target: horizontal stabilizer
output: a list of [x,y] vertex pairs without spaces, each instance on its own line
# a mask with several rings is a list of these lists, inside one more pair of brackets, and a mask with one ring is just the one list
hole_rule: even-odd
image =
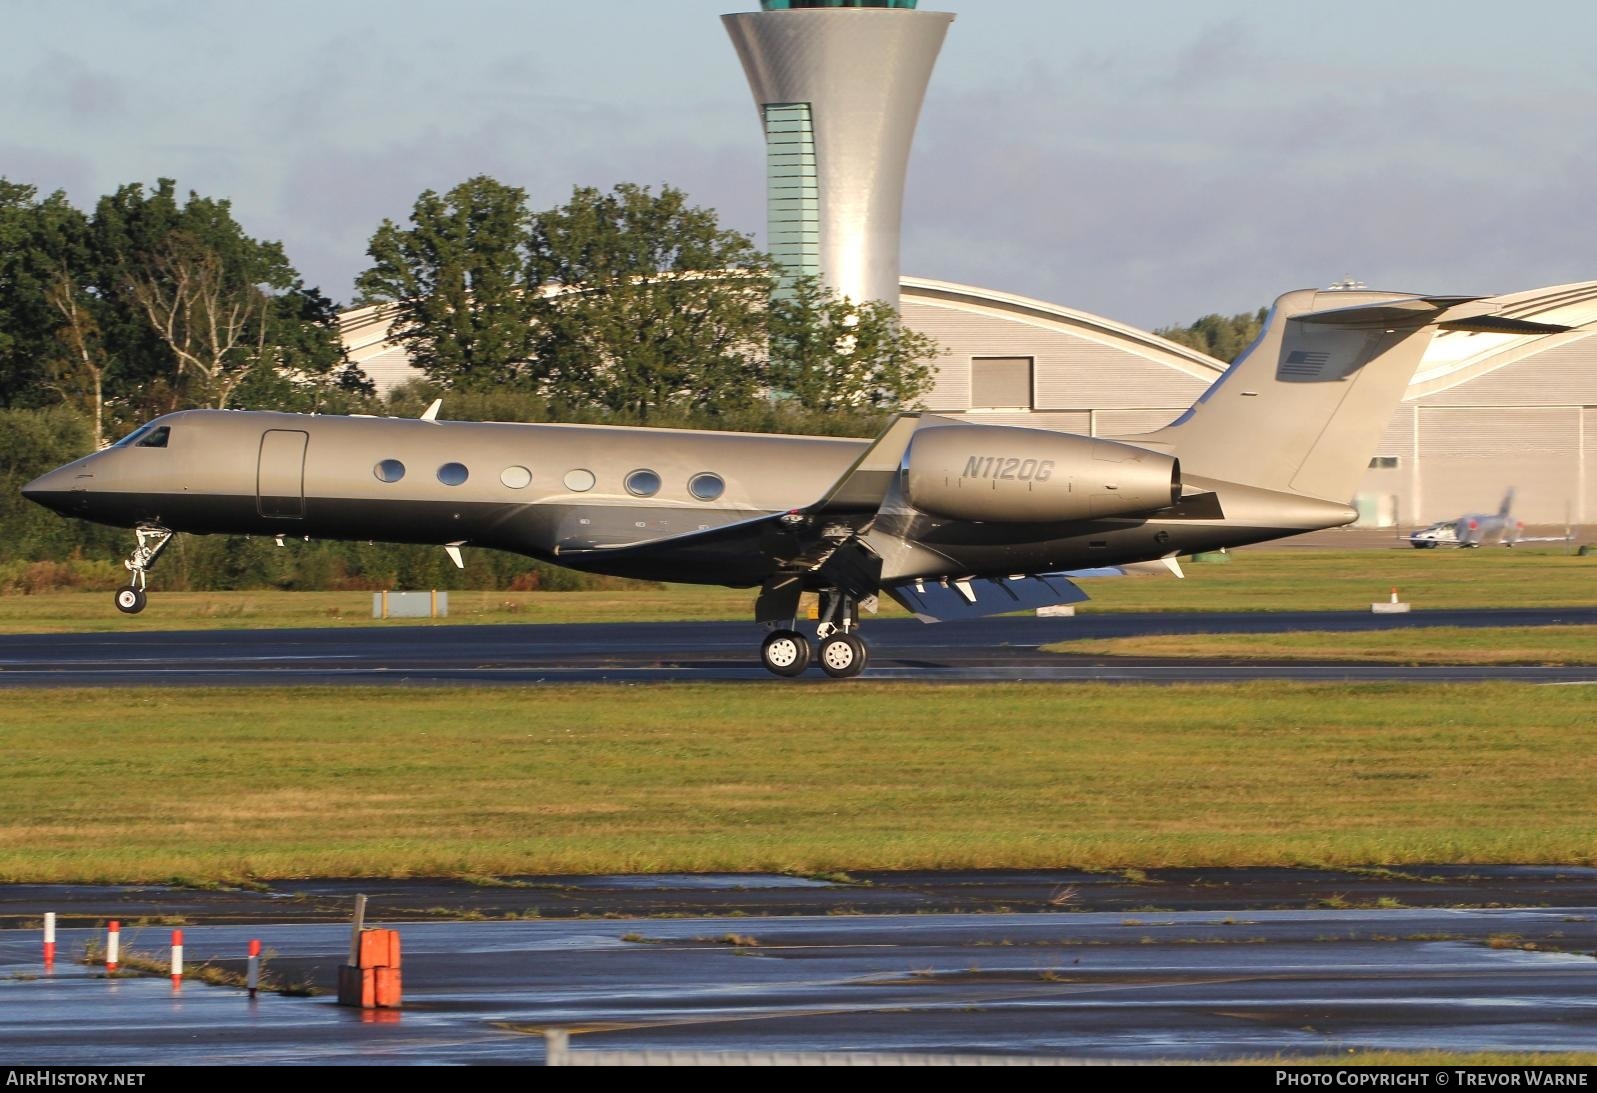
[[997,614],[1079,602],[1089,597],[1070,581],[1055,575],[1015,576],[993,579],[941,580],[916,580],[888,586],[884,590],[920,620],[927,623],[979,618]]
[[[1296,321],[1310,324],[1354,328],[1424,325],[1426,321],[1444,312],[1486,299],[1474,296],[1415,296],[1300,313],[1292,317]],[[1487,304],[1477,309],[1483,312],[1490,310]]]
[[1557,324],[1542,323],[1496,315],[1483,315],[1470,318],[1445,321],[1438,325],[1440,330],[1473,333],[1491,333],[1529,335],[1564,333],[1576,328]]

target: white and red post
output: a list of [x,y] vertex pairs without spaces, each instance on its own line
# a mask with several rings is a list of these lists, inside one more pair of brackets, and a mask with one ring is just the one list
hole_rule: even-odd
[[183,976],[183,934],[181,929],[174,929],[172,933],[171,952],[171,978],[174,989],[180,988]]
[[120,922],[112,919],[108,924],[108,930],[106,948],[106,969],[108,973],[115,973],[118,967],[120,943]]
[[246,984],[249,998],[255,999],[258,991],[261,943],[258,939],[252,939],[249,943]]
[[56,912],[48,912],[44,914],[43,937],[43,959],[46,969],[52,968],[55,960],[56,946]]

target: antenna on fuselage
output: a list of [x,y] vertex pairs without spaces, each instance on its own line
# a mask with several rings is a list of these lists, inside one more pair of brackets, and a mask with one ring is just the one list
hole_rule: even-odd
[[434,400],[431,404],[420,416],[420,420],[432,422],[435,422],[442,405],[442,397]]

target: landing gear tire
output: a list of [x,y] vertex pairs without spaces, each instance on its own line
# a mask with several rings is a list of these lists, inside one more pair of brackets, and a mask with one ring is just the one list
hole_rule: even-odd
[[864,670],[868,659],[868,651],[863,641],[852,633],[836,633],[826,638],[819,647],[819,658],[822,669],[832,678],[848,678],[856,676]]
[[796,677],[803,674],[811,661],[811,648],[808,639],[796,631],[784,629],[772,632],[763,642],[761,648],[762,662],[768,671],[783,677]]
[[136,614],[142,611],[147,603],[147,596],[144,590],[130,585],[119,588],[115,594],[114,601],[118,610],[127,614]]

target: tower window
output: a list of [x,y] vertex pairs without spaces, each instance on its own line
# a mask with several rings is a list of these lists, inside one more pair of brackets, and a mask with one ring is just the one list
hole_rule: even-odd
[[768,244],[780,278],[778,292],[789,289],[797,278],[819,276],[819,195],[814,134],[810,103],[767,104],[763,108],[767,152]]

